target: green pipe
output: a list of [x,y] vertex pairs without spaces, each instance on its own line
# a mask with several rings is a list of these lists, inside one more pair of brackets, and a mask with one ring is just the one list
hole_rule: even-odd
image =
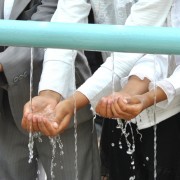
[[144,53],[161,54],[180,54],[180,28],[154,27],[146,27],[110,25],[86,24],[61,23],[49,22],[26,21],[8,20],[0,20],[0,45],[5,46],[14,46],[54,48],[73,49],[93,50],[102,51],[130,52]]

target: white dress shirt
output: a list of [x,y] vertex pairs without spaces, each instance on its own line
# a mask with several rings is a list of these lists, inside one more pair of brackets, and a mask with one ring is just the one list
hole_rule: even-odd
[[14,0],[5,0],[4,3],[4,19],[9,19],[12,9],[14,2]]
[[[43,71],[41,76],[41,80],[39,86],[39,91],[50,89],[59,93],[65,98],[66,98],[73,93],[74,89],[74,79],[73,66],[77,51],[62,49],[52,49],[48,48],[45,53],[45,56],[43,66]],[[90,11],[91,7],[91,5],[86,1],[88,0],[72,0],[74,1],[66,0],[59,0],[56,12],[54,14],[51,20],[53,22],[65,22],[84,23],[88,23],[88,15]],[[54,74],[51,77],[50,74]]]
[[[61,94],[65,98],[72,94],[74,88],[73,75],[72,70],[76,52],[71,50],[53,49],[47,49],[45,53],[45,58],[43,66],[43,71],[39,87],[39,91],[50,89],[55,91]],[[62,22],[87,23],[88,19],[88,15],[92,4],[92,6],[95,16],[95,20],[98,21],[98,18],[107,20],[109,24],[110,22],[108,18],[107,9],[104,9],[107,3],[111,8],[113,13],[117,12],[114,8],[119,6],[117,5],[121,5],[124,0],[116,0],[112,1],[106,0],[91,0],[91,5],[88,0],[59,0],[57,9],[52,19],[53,22]],[[125,25],[155,25],[159,26],[163,25],[172,4],[172,0],[155,0],[151,1],[147,0],[139,0],[139,1],[132,10],[133,16],[130,15]],[[97,102],[103,95],[107,95],[110,91],[109,89],[111,85],[112,81],[112,69],[110,68],[110,64],[112,59],[110,56],[105,63],[101,67],[99,71],[106,72],[106,74],[102,73],[97,79],[93,77],[96,81],[89,81],[79,88],[79,91],[86,95],[88,99],[92,102]],[[115,79],[119,79],[118,78],[128,74],[132,66],[136,61],[143,54],[121,53],[114,53],[114,59],[115,67],[121,67],[122,72],[118,71],[115,72]],[[127,60],[133,62],[128,64]],[[126,71],[123,67],[129,68]],[[153,14],[157,15],[158,13],[158,18]],[[128,4],[131,0],[127,1]],[[114,24],[115,20],[111,23]],[[161,6],[157,6],[158,3]],[[110,17],[116,17],[115,15]],[[143,19],[139,17],[145,17]],[[51,73],[54,76],[50,76]],[[105,87],[109,86],[108,89]],[[112,3],[109,5],[110,1]],[[95,73],[98,75],[100,73]],[[122,10],[121,8],[118,10]],[[110,19],[112,22],[112,18]]]
[[[141,26],[145,25],[156,26],[163,26],[165,23],[172,5],[174,1],[170,0],[157,0],[153,1],[145,0],[139,0],[137,3],[132,6],[132,10],[125,24],[128,25]],[[112,93],[112,67],[112,57],[111,57],[107,59],[107,61],[97,70],[100,72],[97,72],[89,79],[79,88],[78,87],[78,91],[82,92],[90,101],[94,109],[98,102],[103,96],[106,96]],[[115,84],[114,82],[115,90],[120,88],[120,79],[123,77],[128,75],[131,69],[137,60],[143,56],[143,54],[129,53],[116,53],[115,51],[114,56],[114,76]]]

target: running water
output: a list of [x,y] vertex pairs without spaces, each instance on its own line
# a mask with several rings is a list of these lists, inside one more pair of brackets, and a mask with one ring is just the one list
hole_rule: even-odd
[[[77,142],[77,123],[76,108],[76,100],[74,96],[74,135],[75,141],[74,145],[75,147],[75,165],[74,163],[75,167],[75,180],[78,180],[78,157]],[[73,92],[75,92],[76,88],[75,72],[75,61],[76,53],[73,49],[72,54],[72,59],[74,60],[73,62],[72,69],[73,85],[74,87],[73,90],[74,88]]]
[[[133,154],[135,151],[135,142],[133,130],[131,126],[131,122],[129,121],[125,121],[127,120],[122,121],[122,120],[118,118],[116,119],[118,124],[116,128],[117,128],[121,129],[121,133],[122,131],[119,141],[119,148],[122,149],[121,137],[125,137],[126,143],[128,148],[127,153],[129,156],[130,154],[131,161],[131,165],[133,170],[135,171],[135,164],[133,156]],[[114,97],[115,89],[115,74],[114,69],[115,71],[114,58],[114,53],[111,53],[112,61],[112,93]],[[133,136],[132,137],[132,144],[130,143],[128,139],[129,135]],[[135,175],[134,175],[130,177],[129,180],[133,180],[135,179]],[[131,134],[127,132],[127,127],[129,126]],[[112,143],[111,146],[114,146],[114,143]]]
[[[60,162],[59,160],[60,166],[60,170],[64,169],[63,168],[63,166],[61,160],[61,156],[64,155],[63,147],[63,143],[62,143],[60,135],[58,135],[54,137],[49,137],[51,148],[52,146],[52,153],[51,164],[50,168],[51,176],[51,180],[53,180],[55,177],[54,171],[54,167],[56,167],[57,163],[55,163],[56,153],[57,148],[59,148],[60,154],[59,152],[60,158]],[[43,116],[47,118],[48,118],[49,121],[53,121],[55,117],[55,115],[53,109],[49,106],[47,106],[43,111],[41,114],[38,115]]]
[[[54,161],[55,157],[56,149],[57,144],[60,150],[60,156],[62,156],[64,154],[63,149],[63,144],[61,140],[60,135],[57,135],[59,136],[48,138],[50,139],[50,143],[52,147],[52,151],[51,168],[50,166],[51,172],[51,179],[54,179],[55,177],[53,170],[54,166],[56,166],[56,162],[55,164]],[[34,139],[38,139],[38,142],[42,142],[41,135],[41,134],[42,133],[38,132],[33,133],[32,130],[32,121],[30,122],[29,133],[29,141],[28,145],[29,151],[29,158],[28,162],[31,163],[33,158],[33,151],[34,143]],[[30,67],[30,109],[33,114],[32,102],[33,84],[33,68],[34,52],[34,48],[31,48],[31,52]],[[47,117],[51,122],[53,120],[55,116],[53,112],[53,109],[49,106],[47,106],[42,113],[39,113],[40,117],[41,116]],[[63,169],[63,165],[61,164],[60,165],[60,169]],[[37,170],[37,174],[41,171]],[[61,163],[61,161],[59,162]]]
[[153,110],[154,124],[153,130],[154,128],[154,180],[158,179],[157,178],[157,168],[156,170],[157,166],[157,131],[156,116],[156,87],[157,89],[156,80],[156,57],[155,55],[154,62],[154,80],[153,84],[154,94],[154,104],[153,108],[154,106]]
[[[31,113],[33,113],[32,102],[33,85],[33,66],[34,52],[34,48],[31,48],[30,57],[31,55],[30,64],[30,107]],[[29,141],[28,145],[29,151],[29,161],[27,162],[31,163],[33,158],[33,152],[34,142],[32,130],[32,120],[30,120],[30,127],[28,127],[29,129]]]
[[[33,158],[33,152],[34,142],[34,138],[37,138],[39,142],[42,142],[41,135],[42,134],[37,132],[33,133],[32,130],[32,120],[30,120],[30,127],[28,127],[29,129],[29,141],[28,145],[29,151],[29,158],[28,162],[31,163]],[[30,96],[29,94],[30,98],[30,108],[29,106],[31,113],[33,113],[32,102],[33,85],[33,69],[34,53],[34,48],[31,48],[30,51]]]

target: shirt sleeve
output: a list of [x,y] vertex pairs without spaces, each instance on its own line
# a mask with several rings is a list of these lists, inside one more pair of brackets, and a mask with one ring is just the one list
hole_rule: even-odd
[[[180,65],[178,65],[171,76],[168,78],[166,78],[160,81],[158,81],[156,85],[160,87],[166,94],[167,98],[168,99],[157,104],[159,107],[163,108],[167,108],[170,103],[174,100],[175,96],[180,95],[180,85],[179,81],[180,73]],[[149,87],[150,90],[153,89],[153,84],[151,83]]]
[[[45,56],[43,66],[43,70],[39,86],[39,91],[46,90],[48,89],[53,90],[59,93],[65,98],[72,94],[74,88],[71,86],[75,86],[75,85],[73,81],[74,76],[73,73],[74,61],[76,57],[78,51],[74,50],[62,49],[54,49],[48,48],[45,52]],[[77,23],[87,23],[88,21],[88,17],[91,7],[91,5],[86,1],[88,0],[74,0],[72,1],[62,0],[58,2],[58,4],[57,9],[54,14],[51,20],[51,22],[56,22]]]
[[136,63],[127,77],[122,78],[121,83],[122,87],[124,87],[126,83],[127,83],[130,76],[134,75],[138,77],[142,80],[145,78],[146,78],[153,82],[156,82],[163,79],[167,77],[168,69],[168,55],[153,55],[147,54],[136,62]]
[[165,22],[169,12],[173,3],[173,0],[155,0],[151,1],[147,0],[139,0],[138,2],[133,5],[131,9],[131,13],[128,17],[125,24],[129,26],[162,26]]
[[[115,53],[113,54],[114,58],[114,65],[112,65],[112,57],[109,57],[103,65],[95,72],[93,76],[86,81],[78,90],[79,91],[85,95],[89,100],[94,108],[100,99],[104,96],[108,95],[112,92],[113,86],[115,91],[120,89],[120,84],[121,78],[128,75],[132,67],[133,67],[137,60],[144,56],[144,54],[130,53]],[[140,0],[132,6],[131,13],[126,21],[125,25],[130,26],[163,26],[167,17],[172,4],[172,0],[157,0],[153,1],[145,0]],[[112,72],[114,72],[114,83],[112,80]],[[111,66],[114,66],[114,69],[112,70]]]

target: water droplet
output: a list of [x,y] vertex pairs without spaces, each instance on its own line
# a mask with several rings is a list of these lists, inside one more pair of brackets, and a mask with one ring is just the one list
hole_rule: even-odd
[[130,149],[128,149],[127,152],[127,154],[131,155],[132,153],[133,155],[133,151]]
[[135,180],[135,176],[132,176],[128,179],[131,180]]
[[113,143],[111,143],[111,146],[114,147],[116,145]]

